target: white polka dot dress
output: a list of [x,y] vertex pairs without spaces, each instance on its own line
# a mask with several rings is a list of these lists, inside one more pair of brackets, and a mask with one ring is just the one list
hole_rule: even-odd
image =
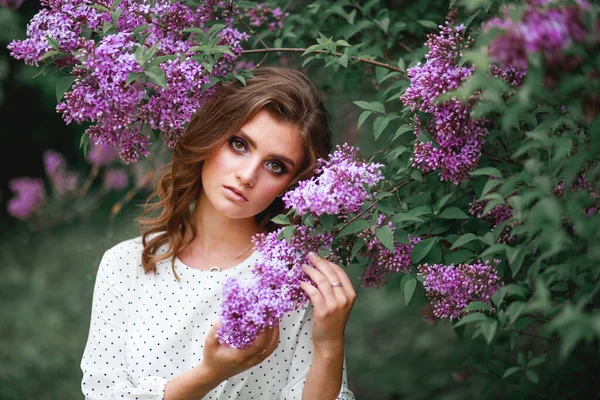
[[[141,236],[119,243],[105,252],[98,268],[94,290],[89,334],[81,361],[82,377],[82,391],[86,399],[163,400],[165,386],[169,380],[191,369],[201,362],[206,334],[219,316],[222,288],[225,278],[252,279],[251,267],[261,255],[256,251],[243,262],[221,272],[211,272],[190,268],[175,258],[175,268],[181,281],[176,281],[169,259],[157,264],[157,274],[145,274],[141,264]],[[209,400],[284,400],[301,399],[303,386],[313,357],[312,328],[313,307],[310,303],[306,308],[289,313],[281,320],[279,345],[273,354],[260,364],[226,380],[203,398]],[[338,400],[355,400],[354,395],[347,387],[347,379],[344,359],[343,383]]]

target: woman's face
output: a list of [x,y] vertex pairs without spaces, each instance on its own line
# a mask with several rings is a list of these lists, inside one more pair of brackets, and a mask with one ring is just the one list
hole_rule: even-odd
[[266,110],[261,110],[243,125],[240,130],[204,162],[202,170],[202,180],[203,190],[198,204],[206,204],[207,200],[217,212],[229,218],[236,219],[253,217],[268,207],[278,194],[287,188],[294,177],[305,156],[303,141],[296,127],[290,124],[278,122]]

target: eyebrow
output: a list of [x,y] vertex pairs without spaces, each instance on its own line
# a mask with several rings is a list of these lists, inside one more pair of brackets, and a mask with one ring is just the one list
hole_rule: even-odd
[[[290,158],[277,154],[272,153],[267,155],[269,156],[267,157],[279,159],[287,163],[292,166],[293,169],[297,166],[295,164]],[[254,149],[258,148],[254,140],[249,137],[244,131],[240,129],[238,133],[240,137],[244,139],[253,149]]]

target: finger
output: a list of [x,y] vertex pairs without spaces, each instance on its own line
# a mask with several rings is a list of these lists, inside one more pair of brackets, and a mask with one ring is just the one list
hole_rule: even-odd
[[318,271],[323,275],[325,279],[319,281],[315,281],[318,285],[319,289],[323,291],[326,298],[334,299],[335,298],[340,298],[339,294],[345,294],[337,288],[331,287],[331,283],[336,282],[340,282],[339,278],[336,271],[331,267],[329,262],[312,252],[308,254],[310,260]]
[[218,340],[216,336],[218,329],[220,326],[220,319],[214,322],[211,327],[208,333],[205,341],[212,345],[216,345],[218,344]]
[[344,292],[354,298],[356,295],[353,284],[352,283],[346,272],[343,268],[336,264],[332,262],[325,260],[331,267],[331,268],[335,270],[339,279],[339,282],[342,282]]
[[[308,282],[312,288],[314,288],[317,290],[319,297],[322,301],[317,300],[317,304],[322,302],[327,304],[327,298],[331,300],[334,296],[331,285],[325,276],[319,271],[315,268],[307,264],[303,264],[302,267],[303,271],[308,275],[312,282]],[[308,291],[307,293],[310,298],[310,294]],[[317,295],[315,292],[315,296]]]
[[325,300],[322,295],[320,291],[316,287],[311,284],[307,282],[300,282],[300,286],[303,291],[307,294],[314,307],[319,309],[324,308],[325,304]]
[[255,339],[252,344],[252,347],[255,348],[252,352],[258,352],[266,346],[266,344],[270,342],[270,337],[273,335],[272,330],[270,327],[266,327],[261,331],[260,331]]
[[279,326],[275,326],[272,331],[274,331],[266,348],[267,352],[266,353],[265,358],[269,357],[275,350],[278,347],[280,334]]

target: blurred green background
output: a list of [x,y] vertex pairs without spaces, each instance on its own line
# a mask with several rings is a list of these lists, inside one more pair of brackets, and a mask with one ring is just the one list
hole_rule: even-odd
[[[0,181],[0,265],[2,269],[0,284],[0,400],[38,399],[83,399],[80,389],[81,373],[79,365],[88,334],[93,287],[99,261],[104,251],[120,241],[140,234],[134,219],[139,213],[138,205],[144,201],[143,193],[134,197],[117,216],[113,227],[109,226],[112,205],[122,198],[123,193],[110,194],[99,206],[72,219],[37,232],[31,232],[23,222],[8,217],[5,205],[13,194],[8,188],[9,179],[22,176],[43,177],[42,153],[49,148],[62,153],[71,168],[85,175],[89,169],[79,144],[84,127],[66,125],[56,111],[55,84],[58,75],[51,73],[31,79],[39,70],[9,57],[6,46],[13,38],[23,38],[26,22],[38,11],[39,1],[26,1],[17,12],[0,8],[0,115],[2,134]],[[346,356],[350,388],[358,399],[476,399],[483,384],[476,379],[466,379],[470,372],[462,362],[468,357],[486,356],[473,354],[475,348],[460,342],[449,323],[434,322],[426,317],[429,310],[416,306],[405,307],[398,290],[399,280],[391,279],[389,284],[380,289],[360,289],[346,331]],[[376,92],[371,81],[359,67],[341,83],[329,78],[320,64],[312,63],[305,70],[318,86],[331,113],[336,144],[345,141],[359,146],[367,156],[375,147],[371,135],[364,135],[355,128],[359,112],[352,102],[358,98],[365,100]],[[302,60],[296,55],[271,56],[267,62],[299,67]],[[355,284],[361,271],[349,269],[348,273]],[[425,293],[419,291],[414,295],[423,297]]]

